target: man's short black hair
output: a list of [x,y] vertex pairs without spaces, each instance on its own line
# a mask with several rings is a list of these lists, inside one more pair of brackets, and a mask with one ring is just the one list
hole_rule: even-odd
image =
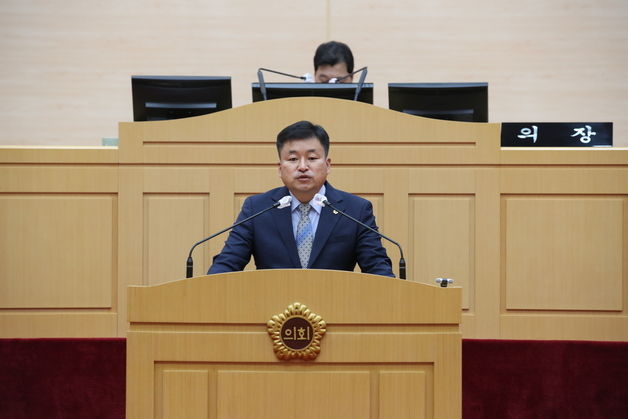
[[341,42],[331,41],[320,45],[315,52],[314,61],[314,70],[316,71],[320,66],[325,65],[333,66],[339,63],[346,63],[348,73],[352,73],[354,68],[354,60],[353,55],[348,45]]
[[278,153],[280,154],[283,147],[287,141],[298,140],[303,140],[313,138],[317,138],[321,144],[327,157],[330,145],[329,136],[323,127],[319,125],[316,125],[308,121],[299,121],[288,126],[281,131],[277,136],[276,144]]

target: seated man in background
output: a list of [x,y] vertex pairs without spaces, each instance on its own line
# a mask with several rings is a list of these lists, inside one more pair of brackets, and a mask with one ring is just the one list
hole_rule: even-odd
[[246,198],[237,220],[242,220],[287,198],[291,201],[286,207],[272,209],[232,230],[220,254],[215,256],[209,274],[243,270],[253,255],[257,269],[309,268],[353,271],[357,262],[363,272],[394,277],[389,259],[378,235],[315,201],[315,194],[322,194],[333,206],[377,230],[371,202],[362,198],[333,188],[326,180],[331,168],[331,160],[328,156],[329,148],[329,136],[322,127],[307,121],[300,121],[285,128],[278,134],[276,144],[279,156],[278,173],[285,186]]
[[[353,78],[354,60],[353,55],[350,49],[346,44],[335,41],[331,41],[319,45],[315,53],[314,60],[314,74],[313,81],[317,83],[353,83]],[[312,75],[306,74],[310,81],[312,81]]]

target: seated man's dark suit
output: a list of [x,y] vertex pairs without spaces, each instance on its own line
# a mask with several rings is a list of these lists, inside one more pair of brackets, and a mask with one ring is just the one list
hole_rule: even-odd
[[[301,268],[293,231],[290,206],[280,209],[273,209],[233,229],[230,234],[221,253],[214,257],[213,264],[210,268],[208,274],[236,271],[240,271],[248,264],[251,254],[254,258],[257,269]],[[357,262],[363,272],[394,277],[391,266],[391,262],[381,244],[380,237],[340,214],[333,214],[333,210],[325,205],[321,212],[308,265],[312,269],[327,269],[353,271]],[[335,189],[326,182],[326,196],[330,203],[339,209],[373,228],[377,229],[371,203],[363,198]],[[248,197],[245,201],[238,217],[238,221],[250,216],[272,205],[290,193],[286,187],[280,187],[259,195]]]

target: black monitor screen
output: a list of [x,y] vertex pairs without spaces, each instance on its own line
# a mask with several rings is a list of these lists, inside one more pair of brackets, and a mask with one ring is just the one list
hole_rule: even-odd
[[[358,83],[339,83],[335,84],[331,83],[265,83],[268,100],[293,97],[301,97],[308,96],[327,97],[341,99],[354,100],[355,95]],[[371,104],[373,103],[373,83],[364,83],[358,97],[358,101]],[[253,103],[264,100],[259,83],[252,83],[252,93]]]
[[478,122],[488,122],[488,83],[390,83],[388,87],[389,99],[389,109],[423,117],[455,121]]
[[231,83],[231,77],[187,76],[132,76],[132,88],[134,121],[149,121],[175,119],[202,115],[227,109],[232,108]]

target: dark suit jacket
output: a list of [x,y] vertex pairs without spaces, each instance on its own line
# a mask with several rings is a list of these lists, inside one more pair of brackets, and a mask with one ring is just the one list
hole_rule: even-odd
[[[233,229],[230,234],[221,253],[215,256],[208,274],[236,271],[241,271],[253,255],[257,269],[270,269],[301,268],[293,231],[290,206],[282,209],[273,209]],[[308,268],[353,271],[357,262],[363,272],[394,277],[389,259],[378,235],[366,229],[349,219],[333,212],[329,207],[323,207],[316,232]],[[377,229],[371,203],[363,198],[335,189],[327,182],[326,187],[326,196],[330,203],[336,207],[373,228]],[[244,203],[238,221],[250,216],[270,206],[289,193],[287,187],[280,187],[259,195],[248,197]]]

